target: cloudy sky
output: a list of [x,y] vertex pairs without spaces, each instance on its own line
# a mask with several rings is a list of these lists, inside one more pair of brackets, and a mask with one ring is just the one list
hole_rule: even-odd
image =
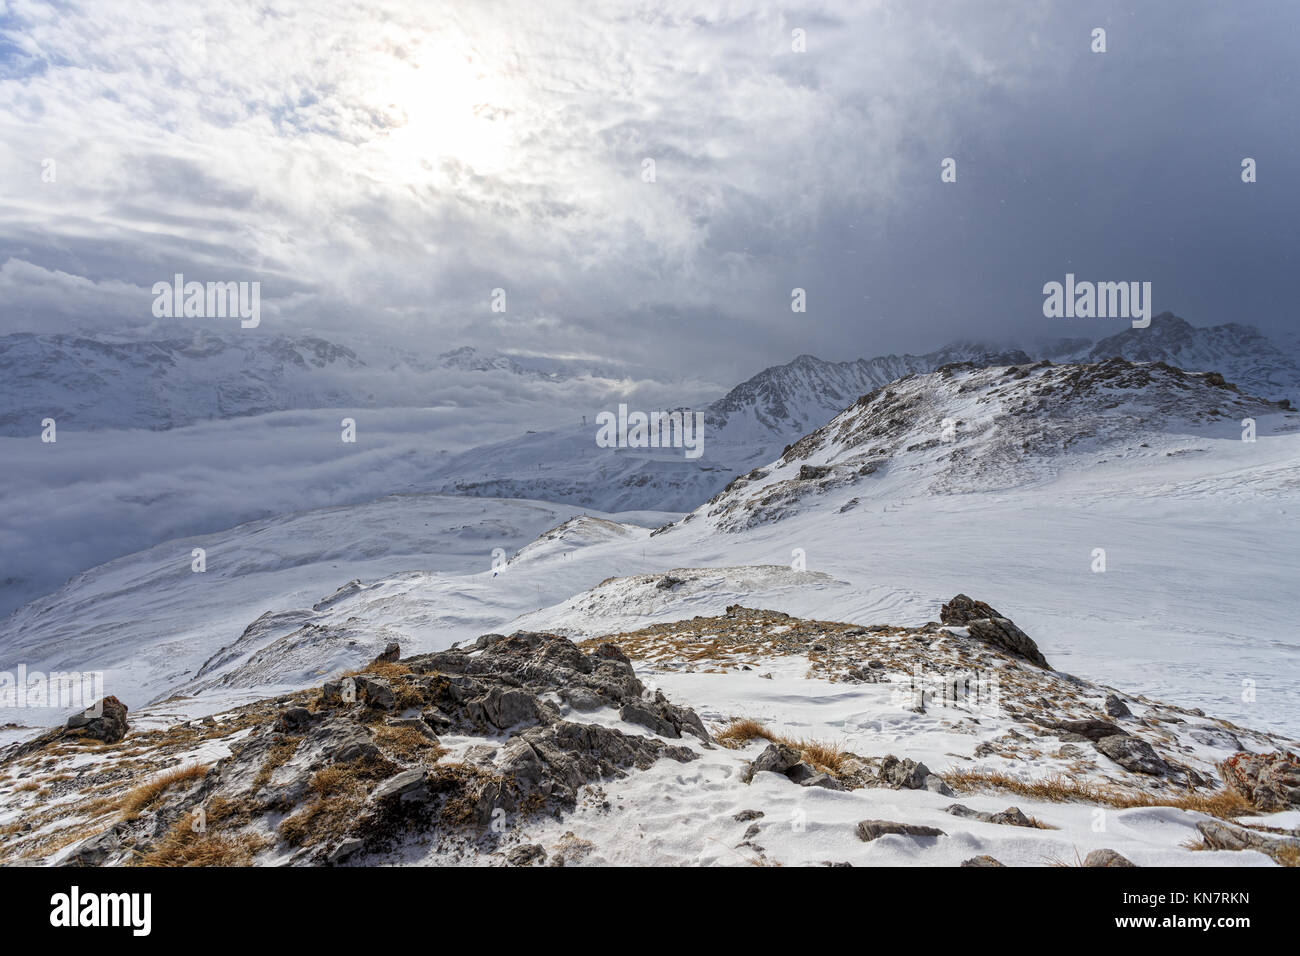
[[[0,332],[98,327],[118,331],[152,324],[150,286],[168,277],[262,282],[263,333],[305,329],[448,349],[459,344],[625,360],[730,382],[803,351],[834,359],[931,348],[951,339],[1113,334],[1124,321],[1044,319],[1041,286],[1072,271],[1081,278],[1152,281],[1154,304],[1202,325],[1245,320],[1273,333],[1295,328],[1300,162],[1299,4],[1291,2],[852,2],[789,6],[745,2],[280,0],[59,0],[0,0]],[[791,288],[807,289],[808,312],[791,313]],[[1241,182],[1242,158],[1258,161],[1258,183]],[[957,182],[939,181],[943,158],[956,159]],[[490,312],[492,289],[506,289],[506,313]],[[1091,52],[1093,28],[1105,28],[1107,53]]]

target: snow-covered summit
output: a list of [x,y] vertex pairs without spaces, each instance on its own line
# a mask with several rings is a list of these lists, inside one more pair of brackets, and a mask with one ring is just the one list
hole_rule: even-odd
[[1054,365],[1050,362],[983,368],[967,363],[950,364],[929,375],[908,376],[870,392],[823,426],[789,446],[777,461],[739,477],[700,510],[727,531],[780,519],[835,490],[835,504],[851,511],[854,494],[871,495],[882,483],[894,493],[903,485],[912,493],[945,493],[995,490],[1017,486],[1057,474],[1068,461],[1077,462],[1118,447],[1149,447],[1160,435],[1241,435],[1244,419],[1290,412],[1290,405],[1248,395],[1216,373],[1190,373],[1163,363],[1135,363],[1116,358],[1096,363]]

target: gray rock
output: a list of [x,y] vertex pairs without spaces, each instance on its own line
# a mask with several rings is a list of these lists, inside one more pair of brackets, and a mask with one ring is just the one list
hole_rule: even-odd
[[973,620],[1005,617],[1001,613],[984,602],[975,600],[964,594],[959,593],[950,601],[942,606],[940,612],[940,621],[944,624],[954,626],[964,626]]
[[1116,719],[1124,719],[1133,717],[1132,713],[1125,703],[1114,693],[1110,693],[1105,697],[1104,708],[1109,717]]
[[1089,852],[1084,861],[1084,867],[1136,867],[1136,865],[1113,849],[1105,848]]
[[953,804],[945,809],[946,812],[959,817],[994,824],[1027,827],[1033,827],[1033,822],[1018,808],[1013,806],[998,812],[977,811],[962,804]]
[[539,712],[538,702],[535,696],[522,689],[497,687],[490,688],[488,693],[467,703],[466,710],[471,719],[501,730],[509,729],[525,722],[536,722]]
[[1033,640],[1008,619],[998,617],[968,621],[966,625],[970,638],[991,645],[1028,661],[1043,669],[1051,670],[1050,665]]
[[376,803],[392,799],[396,799],[404,802],[424,800],[428,798],[428,771],[421,769],[412,769],[397,774],[381,782],[370,795],[370,799]]
[[404,727],[416,730],[420,734],[434,743],[438,743],[438,737],[423,717],[388,717],[385,722],[386,726],[397,727]]
[[560,696],[573,710],[581,712],[588,712],[596,710],[604,706],[608,703],[605,699],[595,692],[585,687],[577,687],[575,688],[566,688],[560,691]]
[[353,856],[364,847],[364,843],[361,839],[349,838],[340,842],[327,856],[327,861],[331,864],[338,864]]
[[924,787],[927,791],[934,792],[944,796],[953,796],[954,794],[950,787],[936,774],[930,773],[925,776]]
[[1093,743],[1096,749],[1129,771],[1150,775],[1165,775],[1170,771],[1170,767],[1149,744],[1139,738],[1129,735],[1114,735],[1101,738]]
[[1004,867],[1005,865],[993,857],[988,855],[980,855],[963,861],[960,865],[962,867]]
[[79,731],[86,736],[108,743],[116,743],[124,738],[129,728],[127,717],[128,708],[114,696],[107,696],[81,713],[73,715],[66,722],[66,729]]
[[764,811],[751,809],[740,811],[733,816],[733,819],[738,822],[747,822],[764,817]]
[[1189,737],[1201,745],[1233,752],[1237,752],[1243,749],[1240,740],[1234,735],[1226,730],[1215,728],[1200,728],[1189,731]]
[[306,707],[297,706],[288,708],[280,713],[276,722],[276,730],[288,734],[299,733],[311,724],[313,715]]
[[766,771],[784,775],[789,770],[801,762],[801,756],[798,751],[783,744],[770,743],[758,757],[751,764],[742,776],[742,780],[746,783],[751,782],[755,774]]
[[1268,835],[1248,829],[1231,825],[1219,820],[1197,822],[1197,827],[1209,847],[1213,849],[1238,851],[1252,849],[1271,855],[1282,849],[1300,850],[1300,838]]
[[119,823],[102,832],[85,839],[64,859],[64,866],[104,866],[122,850],[122,838],[129,830],[124,824]]
[[859,839],[865,842],[869,842],[885,835],[895,834],[919,837],[936,837],[946,835],[944,831],[932,827],[879,820],[864,820],[857,823],[856,834]]
[[620,718],[625,721],[647,727],[653,732],[666,737],[675,739],[680,738],[681,734],[679,730],[655,708],[650,704],[644,701],[636,700],[623,705],[619,711]]
[[1112,723],[1098,719],[1087,718],[1054,722],[1045,722],[1045,726],[1052,727],[1063,732],[1057,736],[1064,741],[1067,734],[1076,735],[1073,739],[1077,741],[1085,740],[1094,743],[1106,737],[1127,735],[1127,731]]
[[882,759],[878,772],[878,777],[882,783],[894,789],[927,790],[949,796],[953,793],[938,775],[932,773],[927,766],[907,758],[900,759],[893,755],[888,755]]
[[830,790],[841,791],[845,789],[844,785],[837,779],[823,772],[824,773],[817,773],[812,776],[798,782],[803,786],[810,787],[817,787]]

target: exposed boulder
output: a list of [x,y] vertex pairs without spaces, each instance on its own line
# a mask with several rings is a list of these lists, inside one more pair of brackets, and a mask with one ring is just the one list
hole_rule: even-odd
[[65,725],[67,729],[107,743],[116,743],[124,738],[129,728],[127,717],[128,708],[114,696],[108,696],[84,711],[69,718]]
[[742,776],[742,780],[747,783],[751,782],[757,773],[765,771],[772,772],[784,775],[801,762],[801,755],[798,751],[786,745],[778,743],[770,743],[750,765]]
[[880,782],[893,789],[929,790],[947,796],[954,795],[951,790],[938,775],[932,773],[926,765],[907,758],[899,758],[891,754],[882,759],[878,772]]
[[962,867],[1004,867],[1005,865],[993,857],[988,855],[980,855],[963,861],[960,865]]
[[1108,693],[1104,702],[1104,708],[1108,716],[1114,719],[1125,719],[1133,716],[1131,711],[1125,703],[1115,693]]
[[1131,772],[1153,775],[1163,775],[1169,773],[1171,768],[1156,752],[1149,743],[1137,737],[1125,734],[1102,737],[1094,742],[1094,747],[1100,752]]
[[1005,616],[984,602],[975,600],[964,594],[959,593],[950,601],[942,606],[940,612],[940,622],[947,625],[958,626],[964,626],[974,619],[1000,618]]
[[942,624],[957,627],[966,627],[970,638],[998,648],[1006,652],[1025,659],[1042,668],[1051,669],[1046,659],[1039,650],[1034,641],[1012,622],[985,602],[975,600],[964,594],[959,594],[940,608],[940,620]]

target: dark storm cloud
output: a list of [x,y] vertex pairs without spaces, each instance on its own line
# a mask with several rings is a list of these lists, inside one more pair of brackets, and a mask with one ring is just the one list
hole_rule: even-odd
[[[1155,310],[1172,309],[1198,325],[1245,320],[1274,333],[1292,329],[1300,151],[1294,113],[1300,8],[1291,3],[990,4],[920,2],[830,3],[798,8],[713,3],[579,4],[279,3],[259,13],[241,3],[169,4],[101,0],[52,8],[24,1],[0,5],[0,306],[0,330],[149,325],[148,286],[178,270],[202,279],[261,279],[268,316],[283,326],[546,352],[600,355],[730,380],[803,351],[834,358],[930,348],[950,339],[1112,334],[1114,321],[1043,319],[1041,286],[1072,272],[1087,279],[1152,281]],[[1258,160],[1259,182],[1241,183],[1240,161]],[[807,289],[808,313],[790,312],[792,288]],[[508,291],[505,315],[487,307],[494,287]],[[1090,52],[1093,28],[1107,30],[1107,53]],[[939,181],[944,157],[957,160],[957,182]],[[806,31],[806,53],[791,50],[794,29]],[[57,161],[55,182],[41,181],[44,159]],[[643,182],[644,159],[655,160],[654,183]]]

